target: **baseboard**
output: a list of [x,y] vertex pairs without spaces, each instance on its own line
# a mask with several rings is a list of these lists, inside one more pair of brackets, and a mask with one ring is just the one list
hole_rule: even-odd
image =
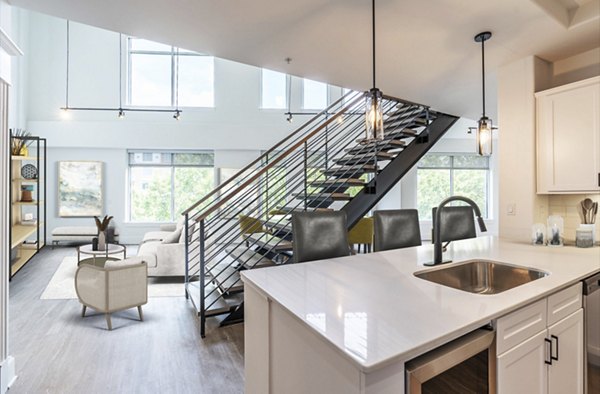
[[0,365],[0,394],[6,393],[8,389],[12,386],[17,377],[15,374],[15,361],[12,356],[8,356]]

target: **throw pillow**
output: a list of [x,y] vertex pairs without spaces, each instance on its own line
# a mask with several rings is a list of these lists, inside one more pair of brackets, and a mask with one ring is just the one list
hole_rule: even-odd
[[182,232],[182,231],[181,227],[180,229],[176,230],[168,235],[164,237],[164,238],[162,242],[164,244],[178,243]]

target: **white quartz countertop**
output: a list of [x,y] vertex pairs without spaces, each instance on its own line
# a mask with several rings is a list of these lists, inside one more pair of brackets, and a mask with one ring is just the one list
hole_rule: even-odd
[[430,268],[422,265],[432,259],[433,247],[429,244],[418,247],[253,270],[242,272],[243,281],[286,309],[344,355],[366,373],[395,362],[409,360],[488,323],[492,320],[570,285],[600,270],[600,248],[579,249],[572,247],[554,248],[511,242],[492,237],[452,242],[444,256],[456,262],[480,258],[544,270],[551,275],[495,295],[478,295],[444,286],[415,277],[413,273]]

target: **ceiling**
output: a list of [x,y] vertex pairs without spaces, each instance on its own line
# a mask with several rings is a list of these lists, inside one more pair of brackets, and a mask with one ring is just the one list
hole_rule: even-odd
[[[496,71],[500,66],[530,55],[536,55],[549,61],[559,60],[600,46],[600,0],[438,0],[418,1],[378,0],[376,4],[377,20],[377,85],[386,94],[430,105],[438,110],[473,119],[481,116],[480,45],[473,41],[474,35],[488,29],[494,35],[486,44],[487,113],[496,120]],[[228,59],[356,89],[365,90],[371,87],[371,2],[367,0],[249,0],[90,0],[74,2],[70,0],[8,0],[12,5],[103,28],[174,45]],[[585,5],[576,25],[564,24],[563,12],[569,18]]]

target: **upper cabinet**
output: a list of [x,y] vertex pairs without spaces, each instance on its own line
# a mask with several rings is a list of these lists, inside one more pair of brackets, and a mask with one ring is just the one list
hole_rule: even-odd
[[600,192],[600,76],[588,79],[536,93],[537,125],[536,141],[537,145],[537,194]]

